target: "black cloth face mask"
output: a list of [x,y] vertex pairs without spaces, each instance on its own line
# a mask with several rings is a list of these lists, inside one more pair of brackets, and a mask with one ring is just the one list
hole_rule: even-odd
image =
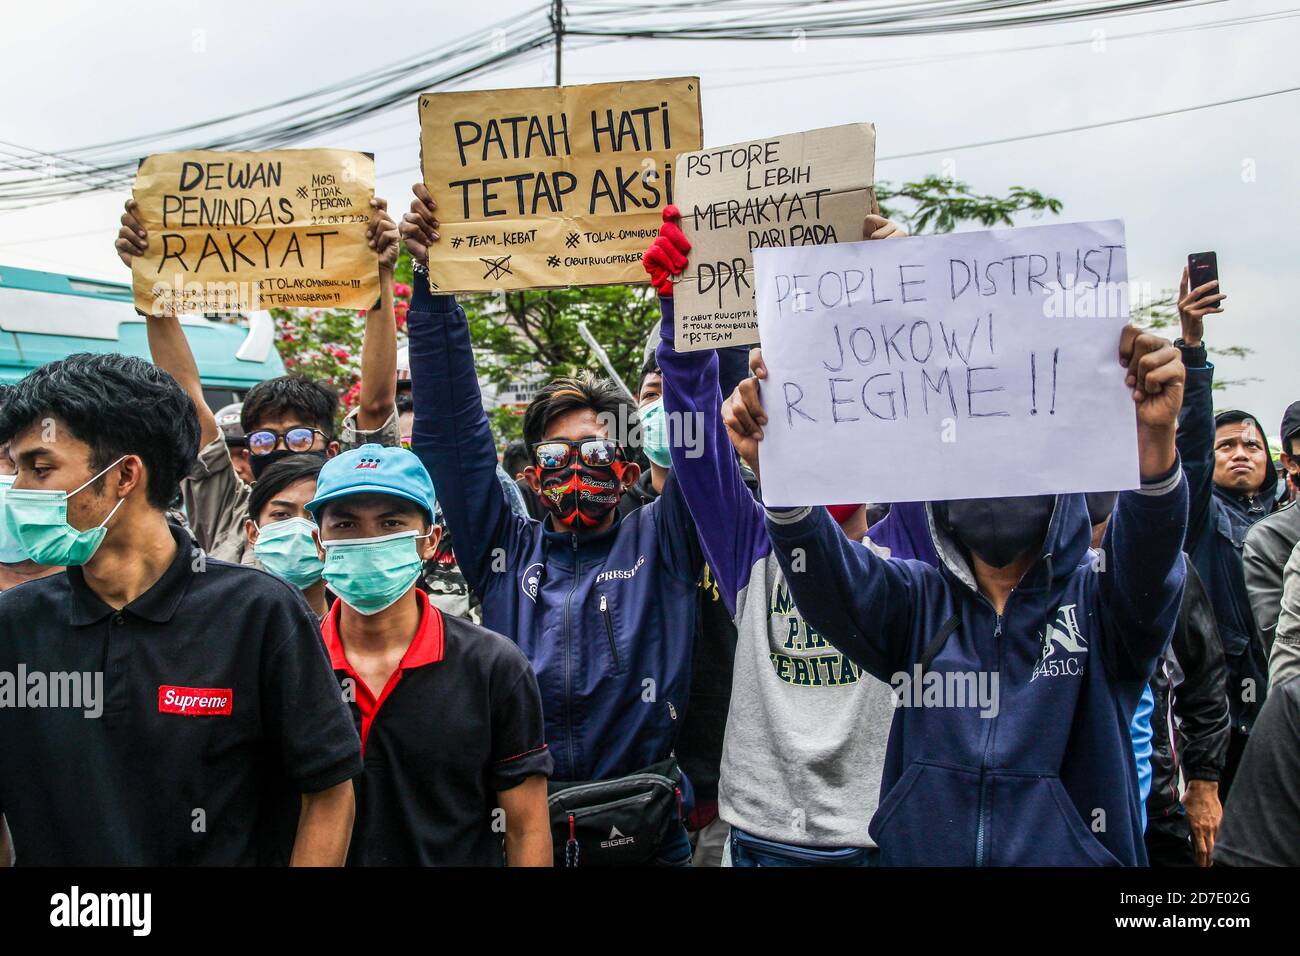
[[996,568],[1005,567],[1027,552],[1042,547],[1057,499],[1052,495],[956,500],[936,504],[936,514],[940,521],[959,543],[984,562]]
[[254,479],[258,479],[268,466],[274,463],[299,453],[284,449],[277,449],[265,455],[249,455],[248,460]]
[[1094,492],[1092,493],[1085,493],[1085,497],[1090,525],[1094,527],[1109,517],[1115,506],[1119,492]]

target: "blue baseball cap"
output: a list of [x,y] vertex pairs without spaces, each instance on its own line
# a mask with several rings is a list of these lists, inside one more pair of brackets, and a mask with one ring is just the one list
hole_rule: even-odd
[[392,495],[410,501],[421,507],[432,523],[436,506],[436,494],[429,474],[416,455],[408,449],[369,443],[328,460],[321,470],[318,478],[316,495],[305,507],[317,520],[319,508],[328,501],[357,494],[372,493]]

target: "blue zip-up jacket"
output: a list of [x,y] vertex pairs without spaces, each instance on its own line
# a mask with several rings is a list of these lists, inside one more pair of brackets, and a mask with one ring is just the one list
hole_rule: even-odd
[[1212,393],[1214,366],[1204,361],[1202,349],[1184,348],[1186,381],[1176,440],[1189,488],[1189,513],[1186,549],[1209,595],[1223,647],[1228,674],[1228,697],[1233,730],[1248,734],[1264,701],[1268,686],[1268,652],[1253,613],[1246,585],[1243,561],[1244,538],[1252,525],[1272,512],[1278,478],[1270,462],[1263,487],[1252,500],[1216,487],[1214,479],[1216,429]]
[[[1008,598],[1002,616],[979,591],[961,549],[928,518],[941,565],[937,570],[917,561],[885,560],[842,535],[824,509],[769,509],[767,527],[798,608],[818,631],[870,673],[887,682],[918,667],[954,688],[964,675],[998,675],[997,713],[984,717],[977,706],[902,706],[892,726],[879,806],[870,828],[885,865],[1144,865],[1146,861],[1130,724],[1144,687],[1173,630],[1183,590],[1187,489],[1177,466],[1167,477],[1120,495],[1103,546],[1108,562],[1093,562],[1087,552],[1091,533],[1083,495],[1059,495],[1040,555]],[[800,565],[817,573],[798,572],[790,564],[796,549],[803,549]]]
[[637,771],[670,756],[687,697],[699,578],[703,560],[690,514],[671,475],[662,495],[598,536],[553,531],[541,522],[512,513],[496,476],[497,454],[476,377],[466,316],[452,296],[430,294],[424,281],[417,281],[408,318],[414,408],[413,447],[432,477],[461,570],[482,603],[484,626],[514,639],[532,663],[542,696],[546,739],[554,757],[556,780],[577,781],[610,779]]

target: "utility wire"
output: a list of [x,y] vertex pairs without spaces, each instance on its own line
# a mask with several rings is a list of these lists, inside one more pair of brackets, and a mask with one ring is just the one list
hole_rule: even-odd
[[[277,148],[307,140],[391,111],[427,89],[446,87],[535,55],[554,42],[548,4],[430,51],[410,55],[385,68],[266,105],[191,124],[54,153],[15,147],[0,152],[0,209],[20,209],[123,186],[132,179],[141,156],[167,148],[230,150]],[[1217,3],[1223,0],[869,0],[865,2],[796,2],[792,0],[661,0],[651,10],[634,3],[578,0],[565,4],[564,35],[595,43],[634,38],[734,40],[922,35],[1031,26],[1089,17],[1108,17]],[[222,133],[217,131],[240,120],[253,120],[255,125]],[[202,131],[206,138],[179,144],[168,142]],[[299,111],[283,117],[273,113],[293,107]],[[490,38],[488,53],[483,52],[485,38]]]

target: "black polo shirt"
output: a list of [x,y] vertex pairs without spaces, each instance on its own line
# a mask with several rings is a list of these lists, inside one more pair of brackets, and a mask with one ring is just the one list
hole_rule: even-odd
[[339,634],[340,603],[335,601],[321,628],[339,684],[350,704],[363,751],[365,774],[356,781],[357,809],[348,865],[499,866],[504,862],[504,822],[497,810],[496,794],[522,784],[531,775],[551,775],[553,763],[545,742],[540,694],[530,662],[512,641],[460,618],[443,615],[420,590],[416,592],[421,608],[420,627],[385,688],[368,688],[349,663]]
[[[359,742],[320,640],[319,625],[298,589],[260,570],[204,557],[184,531],[172,526],[178,554],[151,589],[117,612],[87,587],[80,567],[0,593],[0,810],[7,818],[19,865],[229,865],[287,863],[294,836],[300,794],[331,788],[361,772]],[[13,693],[19,674],[27,686],[23,704],[35,704],[38,685],[46,686],[46,702],[64,706],[18,706]]]

